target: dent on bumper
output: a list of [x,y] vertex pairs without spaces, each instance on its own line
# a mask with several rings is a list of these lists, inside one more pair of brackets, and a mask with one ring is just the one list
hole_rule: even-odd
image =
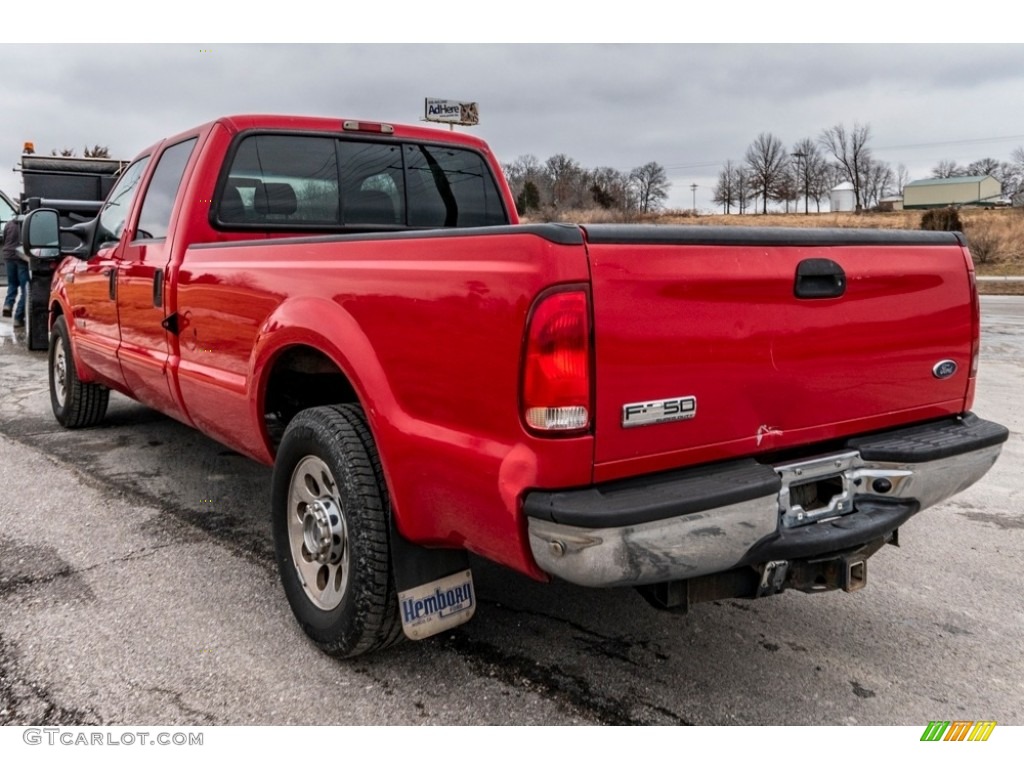
[[[756,497],[656,519],[647,519],[633,506],[625,517],[617,504],[590,489],[559,494],[539,494],[526,502],[530,548],[540,568],[550,574],[576,584],[595,587],[634,586],[692,578],[759,562],[761,553],[771,551],[774,557],[793,551],[792,557],[815,557],[886,536],[914,513],[947,499],[978,481],[997,461],[1007,430],[971,416],[971,424],[995,427],[984,441],[968,442],[964,453],[941,449],[942,458],[926,461],[867,461],[864,456],[878,456],[882,440],[851,441],[844,453],[853,511],[799,527],[787,527],[780,511],[781,478],[774,492],[766,493],[762,475]],[[663,512],[666,492],[686,493],[696,475],[690,473],[687,478],[652,478],[650,486]],[[891,489],[884,493],[875,492],[875,480],[887,479]],[[591,504],[591,515],[582,515],[579,504]],[[906,433],[898,431],[882,436],[891,446],[893,437]],[[607,519],[623,524],[599,525],[605,511]],[[639,490],[634,486],[627,491],[635,498]],[[743,477],[751,478],[748,464],[743,470]],[[935,451],[919,453],[931,459]],[[560,503],[566,514],[559,514]],[[887,508],[892,514],[878,512]]]

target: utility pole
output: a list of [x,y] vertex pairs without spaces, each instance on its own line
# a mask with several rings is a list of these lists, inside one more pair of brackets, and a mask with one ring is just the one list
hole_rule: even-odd
[[797,164],[798,178],[800,177],[801,163],[803,166],[803,172],[802,176],[804,182],[803,193],[805,205],[805,215],[809,214],[808,195],[808,189],[809,185],[808,174],[808,169],[806,161],[807,155],[803,152],[798,151],[791,154],[797,159]]
[[696,190],[699,186],[695,183],[692,183],[690,187],[693,194],[693,213],[695,216],[697,212],[696,205]]

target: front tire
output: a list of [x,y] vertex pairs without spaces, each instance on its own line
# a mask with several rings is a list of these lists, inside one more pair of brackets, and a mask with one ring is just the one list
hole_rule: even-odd
[[58,422],[64,427],[75,428],[94,426],[105,417],[109,401],[109,389],[99,384],[81,382],[78,377],[72,353],[68,329],[64,316],[59,316],[54,323],[50,338],[48,357],[50,398],[53,412]]
[[325,652],[333,656],[352,657],[385,648],[403,637],[390,558],[389,521],[389,500],[376,449],[361,408],[352,404],[304,409],[288,425],[278,451],[273,474],[272,507],[275,549],[282,583],[294,615],[308,636]]

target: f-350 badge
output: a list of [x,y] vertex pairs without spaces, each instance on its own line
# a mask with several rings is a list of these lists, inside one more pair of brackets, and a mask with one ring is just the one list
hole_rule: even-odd
[[695,418],[696,412],[696,398],[692,396],[684,396],[652,401],[626,404],[622,406],[622,428],[628,428]]

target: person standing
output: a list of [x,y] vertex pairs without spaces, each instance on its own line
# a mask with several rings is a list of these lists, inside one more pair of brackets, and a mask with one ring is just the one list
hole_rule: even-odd
[[13,311],[13,327],[21,327],[25,325],[25,308],[29,279],[28,264],[22,259],[20,249],[20,238],[21,230],[20,217],[16,217],[8,221],[3,230],[2,258],[6,263],[6,272],[8,287],[2,311],[4,317],[11,316]]

